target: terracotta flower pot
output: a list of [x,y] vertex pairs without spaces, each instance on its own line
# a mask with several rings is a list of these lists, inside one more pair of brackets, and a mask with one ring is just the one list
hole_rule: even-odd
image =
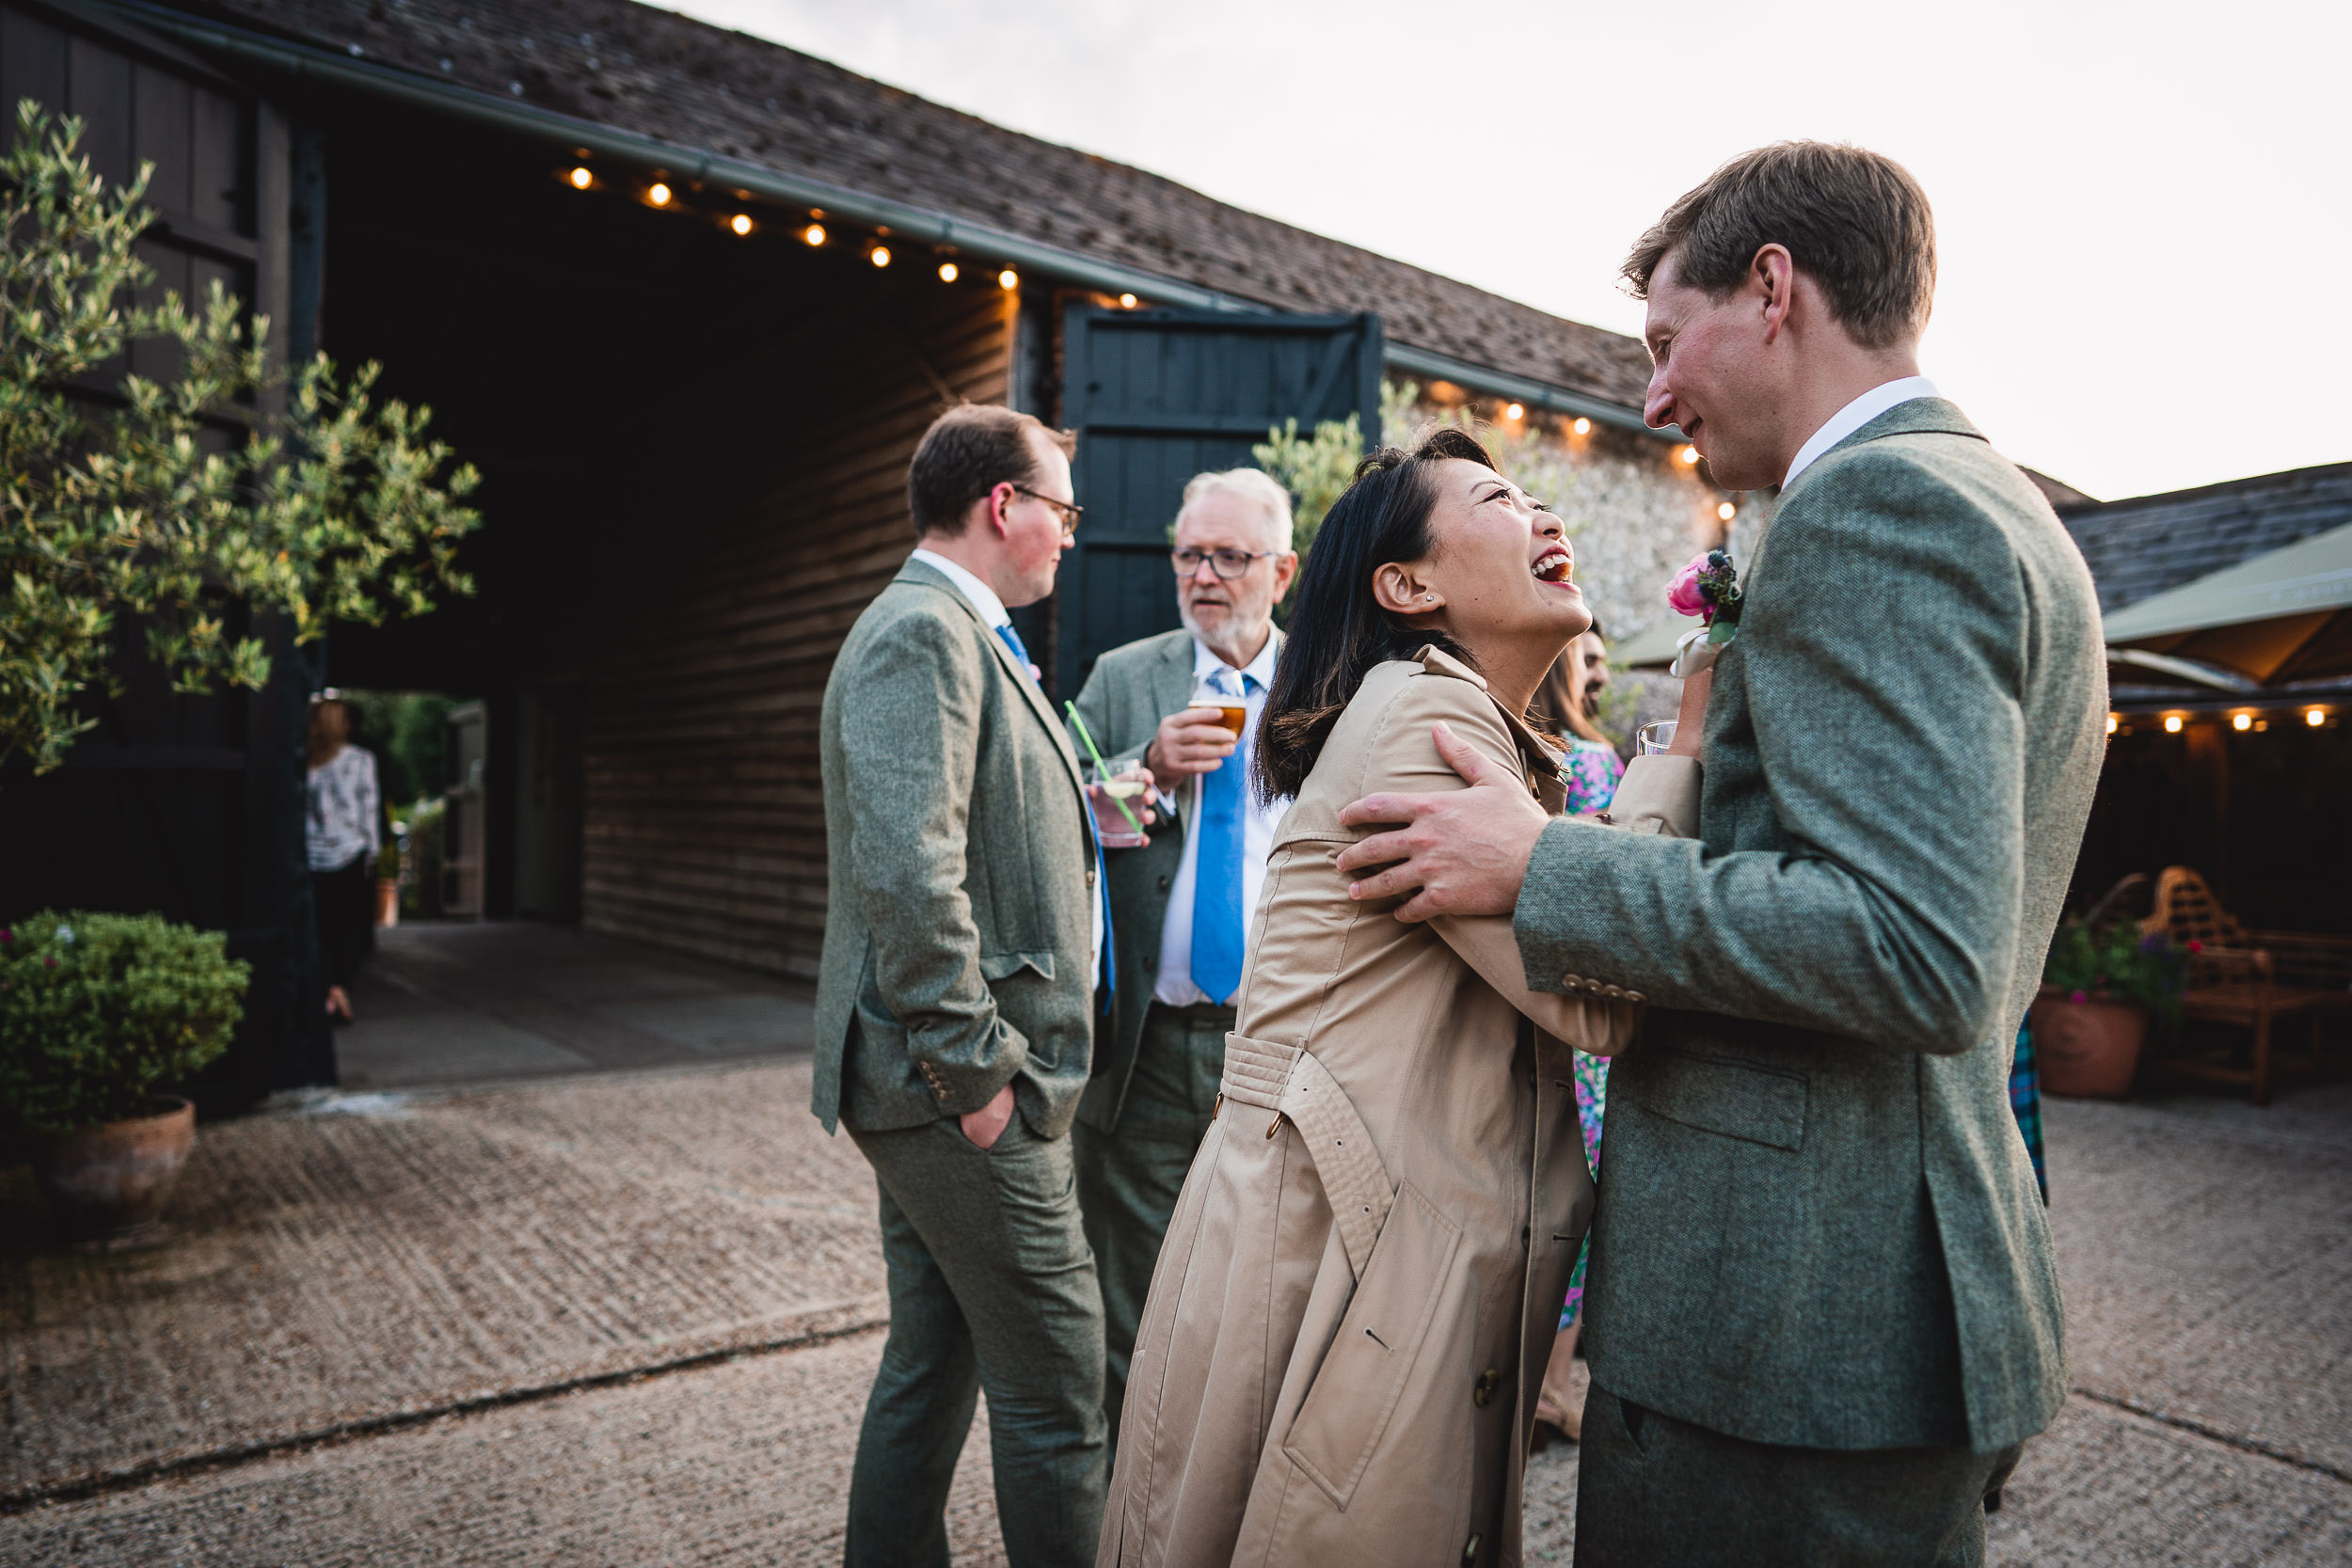
[[158,1096],[150,1101],[153,1115],[31,1139],[32,1170],[69,1240],[84,1245],[104,1247],[135,1245],[162,1238],[165,1230],[160,1218],[195,1141],[195,1106],[184,1098]]
[[2045,988],[2030,1012],[2040,1085],[2045,1092],[2066,1096],[2121,1098],[2129,1090],[2148,1032],[2149,1017],[2146,1008],[2116,1000],[2105,993],[2069,994]]
[[397,879],[378,878],[374,883],[374,924],[380,927],[392,927],[398,926],[400,908],[400,884]]

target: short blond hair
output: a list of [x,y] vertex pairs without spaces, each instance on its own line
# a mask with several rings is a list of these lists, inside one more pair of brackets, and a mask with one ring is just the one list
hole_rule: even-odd
[[1260,504],[1265,511],[1269,523],[1267,543],[1283,553],[1293,548],[1294,528],[1291,495],[1280,483],[1261,470],[1248,467],[1218,471],[1204,471],[1191,478],[1184,491],[1175,522],[1180,526],[1185,514],[1203,497],[1219,490]]

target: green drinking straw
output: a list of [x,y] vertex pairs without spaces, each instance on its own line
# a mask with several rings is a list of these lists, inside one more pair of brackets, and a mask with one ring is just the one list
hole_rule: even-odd
[[[1066,711],[1098,769],[1107,774],[1107,766],[1074,705],[1074,701],[1067,701],[1065,705]],[[1141,834],[1145,831],[1143,825],[1124,800],[1114,796],[1113,800],[1136,833]]]

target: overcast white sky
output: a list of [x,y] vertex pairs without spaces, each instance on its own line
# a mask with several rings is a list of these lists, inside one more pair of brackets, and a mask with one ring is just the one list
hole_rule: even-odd
[[1341,238],[1583,322],[1635,333],[1641,311],[1612,281],[1625,246],[1666,204],[1729,154],[1781,136],[1848,139],[1899,157],[1921,181],[1937,209],[1942,278],[1923,365],[2010,455],[2106,499],[2352,458],[2352,325],[2344,278],[2352,256],[2352,119],[2343,70],[2352,55],[2352,5],[2306,0],[1979,3],[1615,4],[1368,0],[672,0],[687,13],[767,37],[1013,128],[1152,169],[1227,201]]

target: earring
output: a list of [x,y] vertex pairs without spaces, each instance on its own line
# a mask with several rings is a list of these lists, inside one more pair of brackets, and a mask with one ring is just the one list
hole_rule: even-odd
[[1434,593],[1424,593],[1424,600],[1434,600]]

